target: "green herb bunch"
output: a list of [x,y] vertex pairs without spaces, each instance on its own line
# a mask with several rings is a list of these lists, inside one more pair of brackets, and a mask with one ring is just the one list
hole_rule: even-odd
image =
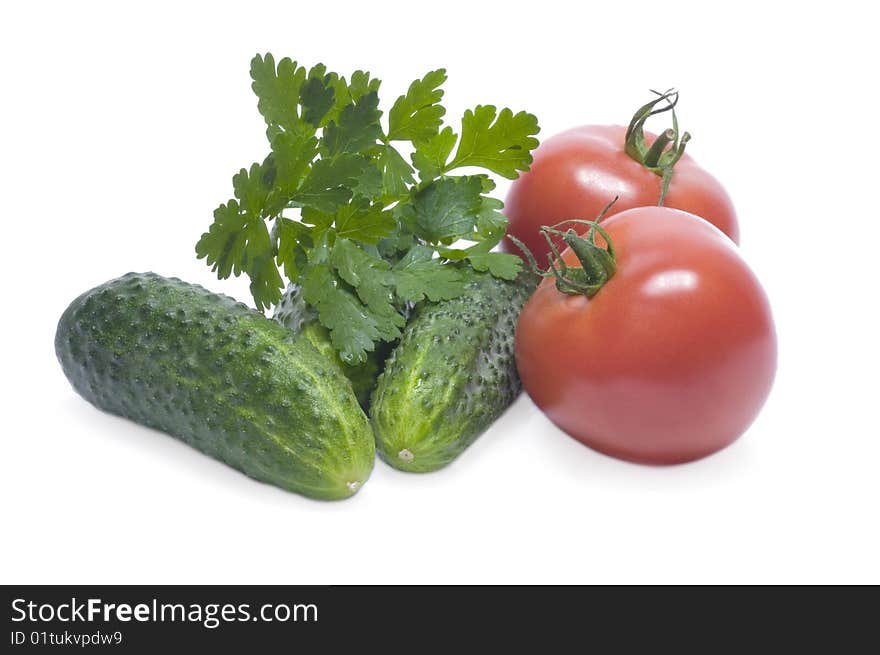
[[[535,115],[484,105],[465,112],[458,133],[443,124],[445,110],[441,105],[446,72],[442,69],[427,73],[394,102],[383,125],[378,93],[380,80],[358,70],[347,79],[319,64],[308,70],[286,57],[276,63],[271,53],[253,58],[250,71],[271,150],[268,157],[233,176],[234,197],[214,211],[214,222],[196,244],[196,252],[222,279],[247,273],[256,307],[261,310],[277,305],[287,281],[301,286],[304,300],[317,311],[318,320],[328,328],[333,345],[347,364],[361,363],[379,341],[395,341],[406,321],[400,310],[407,303],[448,299],[461,295],[471,269],[513,280],[521,265],[518,256],[491,251],[505,235],[507,219],[499,212],[504,203],[488,195],[496,185],[486,173],[449,175],[460,168],[478,167],[512,180],[530,167],[539,129]],[[398,150],[400,142],[411,142],[411,165]]]

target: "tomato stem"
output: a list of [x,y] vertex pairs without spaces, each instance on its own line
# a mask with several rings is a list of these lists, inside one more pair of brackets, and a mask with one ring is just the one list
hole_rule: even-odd
[[644,165],[649,168],[656,168],[664,151],[669,144],[674,142],[676,135],[675,131],[671,127],[659,135],[647,151],[645,156]]
[[[687,132],[680,134],[675,108],[680,95],[673,88],[661,93],[651,90],[659,97],[644,105],[634,114],[626,131],[624,150],[634,160],[661,177],[661,189],[658,201],[659,206],[663,205],[671,182],[674,165],[682,158],[687,143],[691,137]],[[651,116],[668,111],[671,112],[672,126],[659,135],[649,147],[644,134],[644,124]]]
[[[507,235],[523,252],[536,274],[543,277],[554,277],[557,289],[561,292],[571,295],[585,295],[589,298],[593,297],[616,272],[616,255],[612,240],[605,230],[598,223],[616,201],[616,196],[600,213],[595,220],[569,219],[551,226],[542,226],[539,230],[547,242],[550,250],[548,254],[548,269],[541,269],[527,246],[512,235]],[[553,238],[558,236],[574,252],[582,267],[571,267],[566,264]],[[572,227],[564,231],[556,229],[567,224],[577,224],[590,226],[587,234],[582,237]],[[605,240],[605,249],[595,243],[597,233]]]

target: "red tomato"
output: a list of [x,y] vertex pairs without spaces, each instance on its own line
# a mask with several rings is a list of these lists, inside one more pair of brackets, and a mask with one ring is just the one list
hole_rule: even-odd
[[[669,208],[645,207],[622,212],[602,223],[616,249],[616,272],[592,298],[558,292],[553,278],[545,279],[524,307],[518,322],[515,340],[516,362],[525,388],[538,407],[561,429],[596,450],[624,459],[650,464],[673,464],[700,458],[729,445],[748,428],[767,398],[776,371],[776,335],[767,296],[731,241],[720,231],[697,216]],[[562,254],[568,265],[581,266],[570,248]]]
[[[539,232],[541,225],[552,225],[567,219],[593,220],[615,196],[619,197],[605,218],[633,207],[658,205],[661,188],[661,177],[624,152],[626,128],[621,126],[583,126],[566,131],[547,140],[536,149],[530,170],[513,182],[506,198],[504,212],[509,220],[508,232],[526,244],[541,265],[546,265],[549,247]],[[735,211],[729,196],[717,180],[698,166],[686,152],[675,165],[664,205],[701,216],[717,227],[735,242],[739,243],[739,229]],[[507,252],[521,254],[520,250],[506,237],[501,248]],[[645,131],[646,142],[652,143],[656,137]]]

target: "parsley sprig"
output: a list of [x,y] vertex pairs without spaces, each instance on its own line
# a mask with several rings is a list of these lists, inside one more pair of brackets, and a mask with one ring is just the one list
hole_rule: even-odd
[[[378,341],[394,341],[406,321],[400,310],[406,303],[449,299],[462,294],[470,269],[506,279],[515,278],[521,266],[518,256],[492,251],[505,234],[507,224],[500,201],[488,195],[496,186],[487,173],[449,174],[463,168],[480,168],[512,180],[528,169],[539,129],[535,116],[483,104],[465,112],[458,133],[443,124],[442,87],[448,76],[440,68],[413,82],[393,104],[383,127],[378,93],[381,81],[360,70],[347,79],[319,64],[308,70],[287,57],[277,62],[270,53],[252,59],[250,72],[271,151],[263,161],[241,170],[233,177],[233,197],[214,211],[214,222],[196,244],[196,252],[222,279],[246,273],[257,309],[264,310],[278,303],[287,282],[300,285],[306,302],[313,307],[344,362],[361,363]],[[400,152],[402,142],[409,142],[412,165]]]

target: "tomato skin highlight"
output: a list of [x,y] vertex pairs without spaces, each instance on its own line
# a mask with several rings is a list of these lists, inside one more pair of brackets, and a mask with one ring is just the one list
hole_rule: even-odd
[[[564,431],[594,449],[619,458],[648,464],[673,464],[694,460],[718,451],[736,440],[754,420],[769,394],[776,371],[777,341],[770,306],[760,283],[742,259],[735,245],[720,231],[697,216],[669,208],[643,207],[619,213],[602,223],[617,251],[617,273],[591,298],[558,292],[553,277],[543,280],[520,314],[515,339],[516,363],[525,388],[537,406]],[[562,256],[571,267],[581,265],[569,248]]]
[[[541,265],[546,265],[549,249],[538,229],[543,225],[552,225],[567,219],[593,220],[614,197],[619,196],[605,218],[634,207],[658,205],[661,189],[661,177],[627,155],[624,149],[626,127],[589,125],[574,128],[547,139],[533,152],[534,160],[529,170],[512,183],[506,198],[504,212],[509,220],[508,232],[526,244]],[[664,205],[696,214],[713,224],[738,244],[740,235],[736,213],[730,198],[720,183],[685,153],[676,164]],[[502,250],[521,255],[521,251],[506,237],[502,243]],[[650,144],[656,137],[646,131],[644,136]]]

